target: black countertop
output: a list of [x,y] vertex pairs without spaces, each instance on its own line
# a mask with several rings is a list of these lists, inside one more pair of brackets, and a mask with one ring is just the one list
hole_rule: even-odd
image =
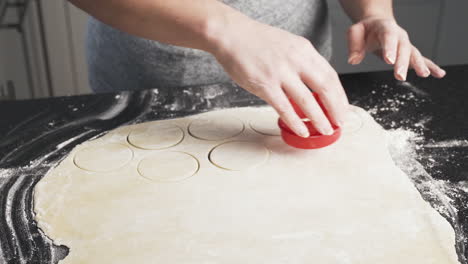
[[[175,90],[161,88],[143,91],[63,97],[32,100],[0,102],[0,262],[19,263],[23,260],[33,263],[54,263],[66,254],[67,247],[56,245],[41,233],[33,219],[32,202],[31,196],[34,185],[77,144],[124,124],[184,116],[220,108],[263,105],[262,101],[232,84],[218,84]],[[411,178],[420,192],[454,227],[457,234],[457,249],[462,261],[468,256],[464,249],[467,244],[468,226],[468,121],[468,106],[466,100],[468,96],[468,65],[446,67],[447,75],[443,80],[417,78],[413,73],[409,74],[407,82],[395,81],[391,72],[379,72],[342,75],[341,79],[352,103],[368,110],[385,129],[394,130],[395,140],[400,140],[412,148],[410,152],[402,152],[397,149],[393,159]]]

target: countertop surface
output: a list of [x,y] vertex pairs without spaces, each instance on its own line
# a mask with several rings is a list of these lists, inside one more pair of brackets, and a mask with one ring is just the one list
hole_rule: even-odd
[[[33,100],[0,102],[0,264],[4,260],[10,263],[21,263],[25,260],[35,263],[53,263],[65,255],[68,249],[64,246],[56,245],[41,233],[34,221],[31,196],[34,185],[76,145],[121,125],[184,116],[221,108],[264,105],[262,101],[232,84],[219,84],[199,87],[188,87],[182,90],[163,88],[142,91],[53,98]],[[467,255],[464,249],[468,231],[468,65],[446,66],[447,76],[443,79],[421,79],[410,73],[407,82],[395,81],[391,72],[381,72],[350,74],[340,76],[351,103],[368,110],[384,128],[389,130],[393,141],[391,152],[397,165],[409,175],[422,195],[453,225],[457,234],[457,249],[462,262]]]

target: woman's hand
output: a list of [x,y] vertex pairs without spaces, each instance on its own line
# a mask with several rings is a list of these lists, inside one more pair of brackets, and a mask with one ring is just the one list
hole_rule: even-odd
[[445,76],[445,71],[429,59],[421,55],[418,49],[412,45],[406,31],[399,26],[393,18],[367,17],[350,27],[348,32],[349,54],[349,58],[348,62],[351,64],[359,64],[364,58],[367,51],[379,53],[387,64],[394,65],[395,78],[402,81],[406,79],[408,68],[413,68],[419,77],[427,77],[431,75],[437,78],[441,78]]
[[[336,125],[341,125],[348,109],[348,101],[337,74],[326,59],[322,57],[308,40],[280,29],[251,20],[238,21],[235,29],[225,30],[221,41],[216,50],[211,51],[233,80],[243,88],[263,99],[275,109],[286,124],[298,135],[305,137],[309,136],[308,130],[289,102],[288,97],[296,102],[320,133],[328,135],[334,133],[330,122]],[[330,121],[326,116],[313,96],[309,88],[318,94],[328,113]]]

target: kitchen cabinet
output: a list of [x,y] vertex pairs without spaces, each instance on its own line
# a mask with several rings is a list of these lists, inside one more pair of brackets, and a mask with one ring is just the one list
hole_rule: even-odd
[[[24,20],[21,24],[21,31],[11,28],[3,28],[0,32],[0,96],[7,82],[14,83],[16,99],[21,99],[89,93],[91,92],[87,83],[87,75],[85,59],[84,42],[87,17],[82,11],[71,5],[68,1],[58,0],[33,0],[27,1],[27,6]],[[9,11],[5,20],[10,20],[16,16],[16,10]],[[10,21],[2,21],[7,25]]]

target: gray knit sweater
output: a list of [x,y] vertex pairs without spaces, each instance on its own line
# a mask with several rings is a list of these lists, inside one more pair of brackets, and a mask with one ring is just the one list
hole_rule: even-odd
[[[211,54],[198,50],[174,46],[136,37],[120,31],[91,18],[88,26],[87,49],[87,57],[91,88],[96,92],[116,91],[153,88],[158,87],[179,87],[229,82],[231,81],[229,77]],[[326,1],[322,0],[222,0],[227,4],[254,19],[305,37],[311,41],[319,52],[328,59],[331,55],[331,32]]]

